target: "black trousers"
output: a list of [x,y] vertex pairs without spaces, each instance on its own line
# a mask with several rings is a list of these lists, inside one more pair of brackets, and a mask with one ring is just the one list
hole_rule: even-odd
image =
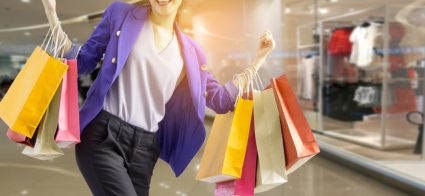
[[86,127],[81,137],[81,143],[76,145],[76,158],[78,166],[93,195],[98,196],[137,196],[145,196],[149,195],[149,190],[152,173],[159,156],[160,150],[156,134],[147,131],[123,121],[119,118],[107,112],[102,110],[98,116]]

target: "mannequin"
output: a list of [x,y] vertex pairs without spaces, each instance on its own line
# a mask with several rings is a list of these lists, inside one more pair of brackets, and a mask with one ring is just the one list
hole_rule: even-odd
[[[425,60],[425,56],[423,50],[425,46],[425,0],[417,0],[404,7],[397,13],[396,17],[396,21],[400,22],[406,29],[407,33],[401,44],[405,48],[409,48],[420,49],[420,51],[405,54],[405,56],[415,62],[420,60],[423,61]],[[417,105],[417,110],[422,112],[424,103],[424,95],[418,95],[416,99]],[[416,86],[415,82],[423,83],[423,80],[416,80],[412,82]],[[417,73],[415,77],[418,77]],[[419,90],[422,91],[422,89]]]

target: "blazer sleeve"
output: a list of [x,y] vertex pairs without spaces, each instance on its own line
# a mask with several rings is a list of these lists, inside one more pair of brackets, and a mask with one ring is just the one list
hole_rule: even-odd
[[[212,73],[206,71],[206,89],[207,94],[206,99],[206,106],[213,110],[215,112],[219,114],[223,114],[234,110],[234,106],[236,101],[238,92],[238,88],[234,85],[232,79],[223,85],[218,82]],[[193,41],[192,42],[196,51],[199,65],[206,65],[206,57],[204,52],[200,45]]]
[[234,85],[232,81],[228,81],[225,85],[221,85],[215,78],[212,74],[208,72],[207,74],[206,93],[207,91],[206,102],[207,107],[211,108],[213,111],[219,114],[224,114],[228,112],[229,111],[233,111],[234,109],[234,105],[237,98],[238,90],[236,86]]
[[101,20],[90,37],[84,45],[80,47],[75,43],[73,43],[71,48],[69,52],[65,56],[66,59],[72,59],[77,58],[78,76],[90,73],[93,71],[102,58],[108,44],[110,37],[111,28],[110,21],[110,17],[112,10],[115,6],[116,3],[112,3],[105,11],[103,15]]

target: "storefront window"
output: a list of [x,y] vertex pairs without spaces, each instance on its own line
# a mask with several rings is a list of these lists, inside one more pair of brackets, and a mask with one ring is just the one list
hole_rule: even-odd
[[[425,174],[423,168],[423,136],[423,112],[425,39],[423,17],[425,2],[419,1],[389,1],[373,1],[366,3],[346,0],[344,1],[318,1],[316,12],[308,12],[313,1],[300,1],[287,3],[286,21],[301,19],[297,15],[312,15],[316,13],[318,17],[307,17],[295,26],[297,32],[291,34],[297,36],[296,43],[297,59],[297,72],[286,73],[297,77],[297,94],[312,128],[318,133],[318,140],[333,147],[365,157],[369,161],[419,180],[425,181]],[[319,34],[319,40],[315,39],[315,34]],[[288,40],[292,40],[290,36],[286,35]]]

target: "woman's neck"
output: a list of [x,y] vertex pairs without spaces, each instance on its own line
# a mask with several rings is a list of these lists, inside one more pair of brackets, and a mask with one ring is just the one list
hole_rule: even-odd
[[177,13],[175,13],[168,15],[164,16],[157,14],[152,11],[151,11],[149,15],[150,21],[152,22],[153,26],[158,28],[162,28],[165,30],[173,32],[174,28],[174,23],[176,16]]

